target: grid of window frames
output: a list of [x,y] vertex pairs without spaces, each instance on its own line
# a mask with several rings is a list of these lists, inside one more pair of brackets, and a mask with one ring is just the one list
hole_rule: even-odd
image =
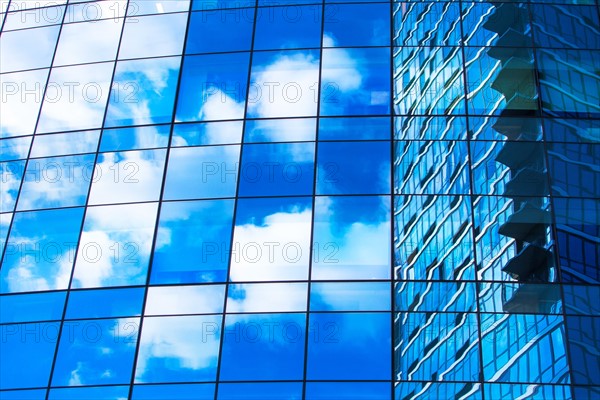
[[596,0],[509,1],[119,0],[0,0],[1,159],[0,392],[1,400],[158,399],[233,399],[592,398],[600,395],[600,320],[595,300],[600,293],[600,22]]

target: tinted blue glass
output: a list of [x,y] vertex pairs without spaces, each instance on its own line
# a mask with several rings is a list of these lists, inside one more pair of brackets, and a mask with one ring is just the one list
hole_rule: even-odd
[[0,172],[3,183],[2,192],[3,200],[0,209],[1,212],[9,212],[13,211],[16,203],[17,197],[23,176],[25,172],[26,162],[25,160],[21,161],[0,163]]
[[[434,2],[405,2],[395,9],[395,36],[394,45],[399,46],[450,46],[459,44],[460,34],[460,21],[459,4],[456,2],[446,2],[442,1]],[[468,19],[472,15],[466,12],[463,19]]]
[[244,142],[277,142],[300,141],[314,141],[316,134],[316,120],[306,118],[300,119],[293,118],[285,119],[274,119],[246,120],[245,129]]
[[144,288],[136,288],[132,289],[120,289],[98,290],[72,291],[69,296],[69,300],[66,314],[66,318],[73,319],[112,317],[120,317],[137,316],[141,314],[142,305],[144,294]]
[[118,399],[127,398],[129,391],[129,386],[117,386],[111,387],[107,387],[78,388],[60,389],[51,389],[48,398],[50,400],[78,400],[82,399],[91,400],[95,400]]
[[387,117],[376,118],[372,117],[366,118],[321,118],[319,122],[319,140],[390,140],[390,119]]
[[239,383],[231,384],[223,383],[219,385],[219,392],[218,399],[227,400],[298,400],[302,398],[302,383],[296,382],[294,383]]
[[105,122],[106,127],[130,125],[138,125],[170,122],[172,118],[174,101],[181,61],[181,57],[173,57],[126,61],[120,61],[117,65]]
[[248,75],[249,53],[235,53],[231,54],[196,56],[185,56],[183,64],[183,69],[180,86],[179,97],[175,119],[177,121],[187,121],[233,119],[242,118],[244,114],[244,105]]
[[422,312],[443,311],[458,311],[463,312],[476,310],[475,297],[476,299],[476,287],[474,283],[460,282],[454,282],[450,283],[442,282],[436,282],[416,281],[414,282],[399,282],[395,284],[395,310],[400,311]]
[[549,174],[551,178],[551,189],[554,196],[600,198],[600,171],[597,167],[600,163],[600,145],[586,144],[550,143],[547,145],[548,157]]
[[186,47],[186,54],[220,52],[250,50],[254,20],[254,9],[248,8],[229,12],[220,11],[192,12],[190,19]]
[[477,400],[482,398],[481,388],[480,388],[479,384],[471,382],[465,383],[438,383],[432,382],[425,385],[419,382],[400,382],[395,384],[395,399],[403,399],[412,397],[418,394],[418,395],[426,398],[441,399],[458,397],[471,400]]
[[170,202],[162,204],[157,241],[155,248],[152,270],[151,283],[188,283],[218,281],[225,281],[229,259],[229,250],[233,220],[233,208],[234,204],[232,200],[220,200],[218,201],[181,202]]
[[243,121],[226,121],[224,122],[198,123],[192,124],[179,124],[175,125],[173,135],[172,146],[182,147],[183,146],[193,146],[213,144],[221,144],[240,143],[242,134]]
[[326,5],[325,10],[324,46],[384,46],[389,45],[390,39],[390,8],[389,4],[381,4],[339,5]]
[[[135,374],[135,383],[184,382],[197,382],[214,381],[216,376],[221,328],[222,316],[153,317],[144,319]],[[186,392],[185,387],[182,392]]]
[[389,313],[364,313],[328,314],[310,314],[309,326],[307,378],[322,380],[389,379],[391,365],[391,323]]
[[166,385],[138,385],[134,386],[132,400],[163,400],[167,398],[174,400],[213,400],[214,398],[215,384],[181,384],[177,385],[171,384]]
[[74,386],[108,384],[125,384],[130,382],[139,325],[139,319],[104,319],[98,320],[66,321],[63,325],[52,382],[53,386]]
[[386,282],[330,282],[326,283],[311,283],[311,294],[310,311],[385,311],[390,310],[391,305],[390,296],[390,284]]
[[0,286],[2,292],[44,291],[54,289],[66,289],[69,283],[70,274],[75,254],[75,248],[79,235],[83,213],[83,208],[71,208],[67,209],[20,213],[14,216],[12,230],[7,246],[0,275],[2,279]]
[[252,315],[227,315],[223,335],[223,344],[221,368],[221,380],[297,380],[302,379],[303,373],[306,316],[302,314],[256,314]]
[[31,136],[27,137],[22,137],[11,139],[5,139],[0,141],[0,162],[22,159],[26,158],[28,153],[32,138]]
[[548,48],[557,47],[569,47],[595,49],[600,48],[600,32],[598,29],[600,22],[596,7],[591,7],[579,5],[575,6],[566,5],[559,7],[542,4],[535,4],[531,6],[532,23],[536,45],[542,47]]
[[116,151],[163,147],[167,147],[170,130],[170,125],[159,125],[157,126],[131,128],[109,129],[103,131],[100,146],[100,151]]
[[0,332],[2,336],[0,343],[0,352],[2,356],[0,360],[0,389],[43,387],[47,385],[57,340],[60,322],[52,323],[44,323],[5,325],[0,326]]
[[305,400],[334,400],[343,398],[349,400],[371,399],[374,400],[390,400],[390,383],[343,382],[307,382]]
[[320,111],[323,116],[386,114],[390,111],[390,50],[386,48],[344,48],[342,49],[324,49],[322,57],[320,94]]
[[391,233],[389,215],[390,205],[388,197],[365,196],[358,197],[341,196],[337,197],[317,197],[315,207],[312,268],[312,278],[322,280],[338,279],[349,280],[390,279],[390,244],[389,240]]
[[238,177],[238,170],[240,146],[216,146],[177,148],[170,150],[164,194],[165,200],[235,197],[236,184]]
[[41,390],[24,390],[10,391],[0,392],[0,398],[3,400],[21,400],[25,399],[30,400],[45,400],[46,396],[46,390],[45,389]]
[[[192,0],[192,10],[201,10],[212,11],[215,13],[226,12],[224,11],[218,11],[221,10],[232,9],[238,8],[249,7],[253,7],[255,4],[255,0]],[[232,13],[236,13],[240,11],[226,11]]]
[[244,145],[240,175],[239,196],[305,195],[312,194],[314,175],[314,143],[293,143],[289,144]]
[[6,296],[0,296],[0,323],[8,323],[56,320],[61,319],[66,295],[66,292],[48,292],[50,293],[26,294]]
[[572,369],[573,383],[590,385],[600,382],[600,371],[597,367],[600,362],[600,356],[596,350],[600,343],[600,318],[594,317],[566,317],[566,325],[568,332],[568,342],[570,355],[572,362],[571,367]]
[[390,142],[370,142],[366,143],[348,142],[333,143],[323,142],[318,144],[317,194],[385,194],[390,192]]
[[[522,396],[526,396],[532,399],[573,399],[570,386],[560,385],[536,385],[502,384],[484,384],[483,388],[486,398],[516,398]],[[594,398],[593,397],[581,397],[584,398]],[[580,398],[576,394],[575,398]]]
[[[258,9],[254,46],[254,50],[270,50],[290,48],[316,48],[320,47],[321,39],[321,19],[322,7],[319,5],[299,6],[289,5],[281,7],[276,7],[262,8]],[[298,4],[302,2],[291,2]]]

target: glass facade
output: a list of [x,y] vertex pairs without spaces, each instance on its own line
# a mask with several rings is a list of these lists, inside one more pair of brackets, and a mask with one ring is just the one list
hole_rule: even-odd
[[16,400],[389,399],[600,399],[600,118],[600,7],[597,0],[494,1],[260,0],[0,0],[1,172],[0,237],[0,400]]

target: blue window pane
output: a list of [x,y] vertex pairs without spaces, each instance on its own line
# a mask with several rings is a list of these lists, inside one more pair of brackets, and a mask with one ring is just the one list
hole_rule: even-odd
[[298,50],[296,51],[260,52],[254,54],[252,62],[252,72],[248,96],[248,117],[257,118],[284,117],[297,117],[314,116],[317,112],[319,71],[319,52],[315,50]]
[[280,144],[244,145],[240,175],[239,196],[273,196],[296,195],[312,195],[314,175],[314,143],[292,143],[290,144]]
[[302,383],[298,382],[292,382],[288,383],[237,383],[233,384],[223,383],[219,384],[218,400],[298,400],[302,399]]
[[195,12],[191,13],[186,46],[186,54],[241,51],[250,49],[254,19],[254,9],[247,8],[238,10],[233,12],[217,12],[213,11]]
[[[258,11],[254,44],[254,50],[268,50],[298,48],[316,48],[320,47],[321,39],[321,19],[322,7],[319,5],[299,6],[290,4],[279,7],[260,8]],[[277,4],[273,0],[272,4]]]
[[213,400],[214,398],[215,384],[167,384],[165,385],[135,385],[133,391],[132,400],[162,400],[166,399],[175,400]]
[[346,382],[307,382],[305,400],[337,400],[341,399],[350,400],[360,400],[364,399],[379,400],[391,400],[391,387],[390,383],[386,383]]
[[216,146],[181,148],[175,148],[171,150],[169,157],[165,187],[164,198],[168,200],[210,198],[233,197],[235,196],[238,171],[240,146]]
[[395,284],[395,310],[400,311],[429,312],[440,311],[453,311],[464,312],[476,310],[476,288],[475,283],[461,282],[454,282],[450,283],[442,282],[436,282],[416,281],[414,282],[399,282]]
[[134,285],[140,285],[146,282],[149,261],[155,227],[157,208],[157,203],[142,203],[111,206],[88,207],[78,250],[77,259],[73,276],[72,288],[81,288]]
[[135,383],[184,382],[196,382],[214,381],[216,376],[222,320],[222,316],[185,316],[183,317],[148,317],[144,319],[135,374]]
[[59,207],[80,206],[85,204],[89,186],[92,179],[92,171],[91,166],[94,162],[95,155],[88,155],[38,159],[30,160],[27,166],[17,208],[19,210],[26,210]]
[[139,319],[104,319],[98,320],[64,321],[52,382],[53,386],[72,386],[112,384],[129,384],[131,377],[135,347],[138,335]]
[[0,360],[0,389],[43,387],[48,385],[51,367],[57,340],[60,322],[53,323],[43,323],[8,325],[0,325],[0,332],[2,336],[0,343],[0,352],[2,356]]
[[249,62],[249,53],[234,53],[229,54],[198,56],[186,56],[184,61],[175,121],[200,121],[243,118],[244,114]]
[[3,200],[0,205],[0,212],[12,212],[15,207],[22,179],[25,172],[26,160],[22,161],[0,163],[0,179],[2,179],[3,184],[0,190]]
[[91,400],[118,400],[127,398],[129,391],[129,386],[108,386],[106,387],[76,388],[62,389],[51,389],[49,395],[48,400],[78,400],[82,399]]
[[391,322],[389,313],[346,313],[344,314],[311,314],[309,322],[308,355],[307,378],[319,380],[339,380],[376,379],[386,380],[390,378],[391,370]]
[[172,118],[175,94],[181,61],[181,57],[173,57],[126,61],[122,61],[117,64],[105,122],[106,127],[130,125],[138,125],[170,122]]
[[[395,399],[401,399],[412,398],[415,396],[434,399],[442,399],[459,398],[467,400],[478,400],[482,399],[482,395],[480,385],[472,382],[464,383],[428,383],[424,385],[420,382],[401,382],[395,384]],[[493,396],[489,399],[495,399]]]
[[223,347],[220,379],[225,380],[299,380],[303,378],[305,332],[306,318],[305,314],[254,314],[250,315],[227,315],[223,335]]
[[44,389],[42,390],[24,390],[8,391],[0,392],[0,399],[5,400],[46,400],[46,390]]
[[100,152],[130,150],[152,148],[167,147],[170,131],[170,125],[159,125],[156,126],[129,128],[107,129],[103,130],[100,146]]
[[402,313],[395,317],[395,324],[396,336],[394,345],[396,362],[397,379],[403,381],[454,381],[473,382],[478,381],[480,377],[477,315],[472,313]]
[[233,224],[233,210],[234,202],[230,200],[219,200],[217,201],[175,202],[164,203],[161,210],[158,233],[154,254],[151,283],[178,283],[221,282],[226,280],[227,269],[229,261],[229,249]]
[[[572,399],[571,388],[565,385],[550,385],[500,384],[484,384],[483,388],[486,398],[492,399],[515,398],[526,396],[529,398],[537,400],[551,399],[562,400]],[[577,395],[574,398],[591,399],[595,396],[586,396],[580,397]],[[575,393],[577,393],[577,389],[575,389]]]
[[389,311],[391,306],[390,295],[390,284],[386,282],[329,282],[327,283],[312,283],[311,288],[311,294],[310,311]]
[[569,348],[571,360],[571,366],[573,379],[573,383],[577,384],[594,385],[600,383],[600,371],[597,366],[600,365],[600,356],[597,351],[600,344],[600,318],[594,317],[567,317],[566,322]]
[[67,308],[66,318],[71,319],[99,318],[108,317],[121,317],[140,316],[144,294],[144,288],[134,288],[126,289],[91,290],[79,291],[71,291]]
[[390,112],[390,48],[344,48],[342,49],[324,49],[322,59],[320,99],[320,113],[324,116],[386,114]]
[[228,313],[272,312],[281,312],[306,311],[308,287],[307,283],[258,283],[254,284],[230,284],[228,289],[227,310]]
[[305,118],[301,119],[291,118],[287,119],[274,119],[246,120],[244,139],[245,143],[260,142],[278,142],[301,141],[314,141],[316,134],[316,120]]
[[1,279],[0,288],[2,292],[43,291],[57,289],[66,289],[68,285],[80,229],[83,212],[83,208],[64,209],[34,212],[18,213],[14,216],[11,235],[8,241],[0,275]]
[[215,13],[236,13],[241,11],[220,11],[223,10],[234,9],[248,7],[255,7],[255,0],[193,0],[192,7],[193,10],[209,10]]
[[221,313],[223,309],[225,285],[197,285],[193,286],[189,285],[183,286],[179,285],[177,286],[167,286],[153,287],[149,288],[144,311],[145,315],[165,315],[213,313]]
[[38,293],[4,296],[0,296],[0,323],[30,322],[39,321],[58,320],[62,318],[63,309],[66,296],[66,292],[51,292],[47,293]]
[[321,142],[318,146],[317,194],[385,194],[390,193],[390,142],[370,142],[366,143],[352,142]]
[[32,139],[31,135],[26,137],[21,137],[10,139],[6,139],[0,140],[0,162],[9,161],[27,158]]
[[240,143],[242,134],[243,121],[227,121],[223,122],[200,123],[190,124],[178,124],[174,127],[172,144],[171,145],[175,147],[194,146],[216,144],[229,144]]
[[319,122],[319,140],[390,140],[390,121],[389,117],[366,117],[364,118],[321,118]]
[[[394,43],[395,46],[424,46],[422,47],[447,46],[458,45],[460,41],[460,11],[458,2],[449,2],[439,1],[437,2],[406,2],[395,8],[394,21],[395,34]],[[467,19],[472,15],[466,12],[463,19]]]
[[[414,116],[400,117],[394,119],[395,130],[394,137],[398,140],[457,140],[466,139],[467,131],[467,125],[466,118],[453,116],[443,117],[428,116],[424,117]],[[492,131],[494,135],[498,135],[497,131]],[[473,139],[478,138],[474,133]],[[471,125],[476,126],[475,122]]]
[[326,5],[325,10],[324,46],[387,46],[390,42],[390,5],[385,4],[335,5]]
[[243,199],[237,200],[236,223],[231,253],[230,280],[237,282],[307,280],[310,258],[310,236],[312,221],[312,202],[310,197],[304,198],[275,198]]
[[312,258],[312,278],[321,280],[340,279],[357,280],[380,279],[390,279],[391,250],[390,239],[391,234],[390,221],[390,206],[388,197],[365,196],[359,197],[339,196],[337,197],[317,197],[315,204],[315,221]]

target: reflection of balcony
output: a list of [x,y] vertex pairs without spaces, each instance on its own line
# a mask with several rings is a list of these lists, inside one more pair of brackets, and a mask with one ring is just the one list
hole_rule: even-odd
[[512,27],[519,26],[525,18],[524,12],[526,11],[515,4],[505,3],[499,3],[496,7],[495,11],[483,25],[483,28],[492,32],[501,33]]
[[535,207],[526,202],[520,209],[509,217],[506,223],[500,226],[498,232],[502,235],[514,238],[514,239],[531,243],[540,241],[544,238],[546,227],[551,224],[551,217],[549,212]]
[[505,136],[510,140],[517,140],[520,138],[534,140],[538,137],[538,120],[529,118],[513,118],[506,116],[500,116],[493,125],[494,130]]
[[510,198],[523,197],[538,197],[547,196],[549,192],[547,178],[545,173],[529,168],[523,168],[516,174],[512,178],[505,186],[505,189],[503,195]]
[[535,98],[535,89],[533,69],[533,65],[531,61],[515,57],[511,57],[503,66],[491,85],[492,88],[501,93],[507,98],[512,99],[517,93],[526,98]]
[[560,300],[560,291],[558,285],[538,284],[522,284],[510,294],[504,292],[503,311],[513,313],[548,313],[552,311],[552,307]]
[[495,158],[497,162],[501,163],[514,170],[517,170],[528,165],[543,165],[543,147],[541,142],[522,142],[510,141],[505,143],[502,149]]
[[545,248],[530,244],[529,244],[516,256],[509,261],[502,269],[505,272],[510,274],[514,278],[520,281],[525,281],[537,271],[548,269],[547,268],[552,258],[551,252]]

